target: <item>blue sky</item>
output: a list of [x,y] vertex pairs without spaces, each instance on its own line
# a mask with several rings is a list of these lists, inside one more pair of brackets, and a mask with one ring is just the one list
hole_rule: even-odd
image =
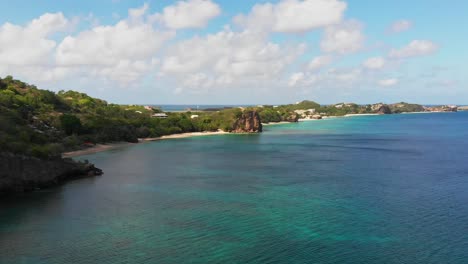
[[467,19],[468,2],[460,0],[447,1],[423,0],[408,1],[310,0],[255,1],[199,0],[171,1],[90,0],[74,1],[69,0],[11,1],[0,0],[0,76],[10,75],[53,91],[73,89],[116,103],[193,104],[277,104],[309,99],[323,103],[350,102],[362,103],[407,101],[429,104],[468,104],[468,83],[464,62],[468,60],[465,50],[468,38]]

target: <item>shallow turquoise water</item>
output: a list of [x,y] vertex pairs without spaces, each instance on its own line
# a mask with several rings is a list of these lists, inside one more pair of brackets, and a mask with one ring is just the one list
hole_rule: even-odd
[[323,120],[265,127],[265,133],[258,135],[225,135],[161,141],[82,157],[95,163],[106,172],[103,177],[75,181],[56,189],[38,192],[0,202],[0,264],[31,263],[262,263],[468,263],[468,113],[446,114],[442,113],[359,117]]

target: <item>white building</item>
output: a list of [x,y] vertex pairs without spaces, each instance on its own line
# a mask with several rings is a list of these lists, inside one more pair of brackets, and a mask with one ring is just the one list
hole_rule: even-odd
[[157,118],[167,118],[168,117],[167,114],[163,113],[156,113],[152,115],[152,117]]

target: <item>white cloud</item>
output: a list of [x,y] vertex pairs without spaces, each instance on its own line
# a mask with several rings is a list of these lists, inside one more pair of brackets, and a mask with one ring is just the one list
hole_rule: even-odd
[[138,79],[154,66],[151,62],[156,54],[166,41],[174,36],[174,32],[166,32],[156,31],[150,23],[144,21],[144,15],[148,8],[147,4],[141,8],[129,10],[129,18],[111,26],[98,26],[89,30],[83,31],[75,36],[69,36],[65,37],[58,47],[56,53],[56,61],[58,66],[73,68],[81,74],[103,77],[123,84],[127,84]]
[[180,1],[175,4],[171,6],[165,7],[162,13],[158,13],[153,16],[152,19],[158,22],[163,24],[167,27],[171,29],[203,28],[208,24],[209,20],[213,19],[221,14],[221,8],[215,3],[210,0],[188,0],[186,1]]
[[10,23],[6,23],[0,26],[0,76],[5,75],[14,75],[27,80],[39,81],[46,80],[53,80],[63,76],[66,71],[65,69],[53,69],[53,56],[57,43],[51,37],[52,34],[67,30],[71,27],[73,23],[66,19],[62,13],[46,13],[38,18],[34,19],[25,26],[14,25]]
[[117,64],[122,60],[140,60],[145,59],[155,54],[166,40],[172,37],[174,33],[168,32],[157,32],[148,24],[131,25],[126,21],[120,21],[114,26],[100,26],[87,31],[80,32],[77,36],[67,36],[59,45],[57,51],[57,64],[65,66],[88,65],[113,65]]
[[304,72],[300,72],[294,73],[289,77],[288,86],[293,87],[314,88],[318,89],[322,87],[332,87],[336,88],[351,87],[362,80],[362,70],[357,68],[343,69],[332,69],[320,73]]
[[307,67],[308,70],[313,71],[317,70],[323,67],[332,63],[333,59],[333,57],[331,56],[325,55],[323,56],[319,56],[312,59],[309,63]]
[[386,86],[384,87],[393,86],[399,83],[398,79],[393,78],[391,79],[385,79],[378,81],[378,84],[381,86]]
[[385,59],[382,57],[373,57],[368,59],[362,64],[366,67],[366,68],[374,70],[383,68],[385,65]]
[[298,83],[304,79],[305,75],[303,72],[296,72],[298,73],[293,73],[290,77],[288,84],[288,86],[293,87],[297,85]]
[[421,56],[429,55],[434,53],[438,50],[438,46],[432,42],[427,40],[414,40],[411,42],[406,46],[399,49],[394,49],[390,51],[389,56],[391,58],[401,59],[405,58]]
[[411,21],[407,20],[399,20],[397,21],[396,21],[390,26],[389,31],[393,33],[398,33],[409,30],[412,26],[413,25]]
[[354,82],[359,81],[362,74],[361,70],[357,68],[353,68],[351,69],[332,69],[325,73],[323,79],[334,82],[339,82],[344,83],[351,84]]
[[179,42],[168,49],[161,65],[161,75],[174,79],[180,85],[192,88],[223,86],[234,85],[251,81],[269,81],[280,78],[280,73],[298,57],[304,50],[304,45],[282,46],[268,41],[267,36],[247,31],[239,32],[233,32],[229,28],[220,32],[202,37],[197,37]]
[[276,4],[267,3],[263,4],[256,4],[248,15],[240,15],[234,18],[235,22],[240,25],[251,30],[260,31],[268,31],[288,33],[298,33],[310,31],[319,28],[339,23],[347,6],[345,2],[334,0],[283,0]]
[[69,25],[68,20],[64,17],[62,13],[57,13],[53,14],[47,13],[31,21],[28,25],[24,27],[7,23],[3,24],[0,28],[0,65],[6,65],[11,66],[15,65],[20,66],[29,66],[46,64],[50,61],[50,57],[56,45],[55,41],[49,38],[50,35],[56,32],[66,30]]
[[323,51],[329,53],[350,54],[358,51],[362,49],[364,41],[364,36],[362,32],[363,27],[361,23],[355,20],[351,20],[338,25],[329,26],[325,30],[324,35],[321,41],[320,46]]
[[128,12],[130,20],[134,19],[139,20],[146,14],[149,8],[149,6],[146,2],[142,7],[136,8],[132,8],[128,10]]

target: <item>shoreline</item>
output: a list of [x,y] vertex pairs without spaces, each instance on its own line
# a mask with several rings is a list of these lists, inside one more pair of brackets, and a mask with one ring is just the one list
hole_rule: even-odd
[[149,142],[163,140],[170,139],[174,139],[187,138],[201,136],[216,135],[220,135],[231,134],[230,132],[218,131],[214,132],[192,132],[176,134],[161,136],[162,137],[148,138],[144,138],[140,139],[140,142]]
[[218,131],[216,132],[192,132],[177,134],[167,135],[159,137],[151,138],[145,138],[139,139],[139,143],[124,142],[120,142],[104,144],[97,144],[92,147],[80,150],[73,151],[67,152],[62,153],[62,158],[71,158],[86,155],[93,154],[119,148],[126,147],[138,144],[145,143],[162,140],[175,139],[187,138],[201,136],[220,135],[231,134],[228,132]]
[[267,126],[276,125],[287,124],[294,123],[296,122],[281,121],[279,122],[274,122],[266,123],[262,123],[262,126]]
[[375,116],[384,115],[382,114],[373,113],[370,113],[366,114],[347,114],[342,117],[347,117],[362,116]]
[[[84,149],[62,153],[62,158],[70,158],[102,152],[123,147],[131,146],[137,144],[145,143],[162,140],[188,138],[202,136],[219,135],[234,134],[229,132],[225,132],[220,130],[215,132],[192,132],[176,134],[161,136],[162,137],[146,138],[141,138],[138,143],[122,142],[111,143],[105,144],[97,144],[92,147]],[[382,114],[348,114],[343,116],[329,116],[325,118],[321,119],[299,119],[298,122],[290,122],[286,121],[266,123],[262,123],[263,126],[268,126],[290,124],[302,122],[317,121],[326,119],[339,118],[351,117],[362,116],[379,116]],[[411,114],[434,113],[438,112],[406,112],[400,114]]]

